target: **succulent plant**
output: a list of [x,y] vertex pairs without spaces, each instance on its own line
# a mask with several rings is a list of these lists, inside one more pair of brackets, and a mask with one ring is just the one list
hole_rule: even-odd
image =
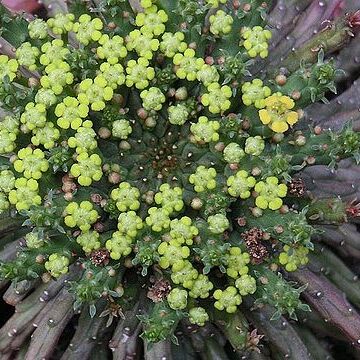
[[[360,26],[360,11],[342,14],[342,1],[302,1],[148,0],[103,0],[91,1],[46,2],[51,16],[46,20],[10,13],[1,7],[0,103],[1,107],[0,140],[0,288],[4,288],[4,301],[17,309],[0,330],[0,352],[3,359],[140,359],[241,359],[334,359],[343,346],[351,345],[347,351],[357,357],[360,346],[360,290],[356,265],[341,258],[360,258],[360,249],[356,227],[360,214],[355,194],[359,177],[360,137],[356,130],[358,116],[357,82],[349,86],[358,66],[349,62],[348,49],[358,52],[358,43],[351,41]],[[337,97],[337,88],[349,88]],[[329,345],[334,337],[336,348]]]

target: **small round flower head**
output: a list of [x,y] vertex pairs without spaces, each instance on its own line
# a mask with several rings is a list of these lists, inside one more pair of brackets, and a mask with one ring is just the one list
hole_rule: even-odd
[[124,41],[122,37],[118,35],[116,35],[111,38],[107,34],[103,34],[99,40],[100,45],[97,49],[97,54],[100,59],[106,59],[108,63],[112,65],[118,63],[120,59],[127,57],[127,50],[124,45]]
[[118,119],[120,120],[115,120],[112,124],[112,136],[122,139],[127,139],[130,134],[132,133],[132,129],[131,125],[129,121],[125,119]]
[[126,81],[126,87],[131,87],[134,85],[138,89],[142,90],[149,86],[149,81],[155,78],[155,71],[153,67],[149,67],[149,61],[145,58],[140,57],[136,60],[131,60],[127,63],[126,74],[127,72]]
[[283,202],[281,198],[285,197],[287,193],[287,186],[284,184],[279,184],[279,180],[275,177],[271,176],[271,177],[266,178],[265,182],[263,181],[258,182],[255,186],[255,191],[258,195],[255,202],[257,207],[261,209],[266,209],[268,208],[272,210],[277,210],[282,206]]
[[38,232],[34,231],[30,232],[31,233],[26,234],[25,238],[26,244],[29,249],[36,249],[41,248],[44,244],[45,243],[43,239]]
[[116,205],[119,211],[124,212],[128,210],[135,210],[139,209],[140,205],[139,199],[140,195],[140,191],[136,187],[132,187],[129,183],[125,182],[119,184],[117,189],[112,190],[111,194],[111,198],[116,201]]
[[175,288],[170,291],[170,292],[167,297],[167,300],[171,309],[176,310],[181,310],[186,308],[187,304],[187,300],[188,294],[186,290],[179,288]]
[[213,288],[214,287],[212,283],[207,276],[203,274],[199,274],[197,278],[193,282],[193,284],[189,292],[190,297],[195,298],[200,298],[204,299],[209,297],[209,293]]
[[54,17],[47,20],[47,24],[51,30],[55,35],[61,35],[71,31],[73,28],[75,18],[74,14],[69,13],[67,14],[57,13]]
[[245,144],[245,153],[251,155],[255,156],[259,156],[263,151],[265,148],[265,142],[263,138],[261,136],[257,135],[258,136],[247,138]]
[[213,168],[206,168],[205,166],[201,165],[199,166],[198,166],[195,173],[190,175],[189,178],[189,182],[194,185],[194,190],[197,192],[202,192],[208,190],[212,190],[216,188],[216,176],[217,174],[215,169]]
[[202,58],[195,58],[195,51],[192,49],[186,49],[183,54],[178,52],[173,58],[173,62],[176,67],[176,74],[178,78],[183,79],[187,79],[188,81],[192,81],[196,80],[197,76],[197,72],[201,69],[205,62]]
[[225,290],[221,290],[219,289],[215,290],[214,294],[213,295],[216,300],[214,304],[215,308],[219,310],[224,310],[224,308],[227,313],[235,313],[237,309],[238,308],[236,307],[242,303],[242,299],[240,295],[238,294],[237,289],[233,286],[228,286]]
[[242,99],[243,103],[247,106],[254,104],[255,108],[261,109],[265,107],[265,99],[271,95],[271,91],[269,87],[263,85],[263,81],[259,79],[255,79],[250,82],[245,82],[242,87],[242,94],[243,92]]
[[4,170],[0,171],[0,191],[4,192],[5,193],[9,193],[15,186],[15,177],[12,171],[10,170]]
[[148,215],[145,219],[146,224],[154,231],[156,232],[160,232],[163,230],[168,228],[170,224],[169,212],[166,210],[162,208],[151,207],[148,211]]
[[98,18],[92,19],[90,15],[86,14],[82,14],[79,18],[78,22],[73,25],[73,30],[76,34],[76,38],[80,43],[84,45],[88,45],[92,41],[99,41],[102,35],[100,31],[103,27],[102,21]]
[[37,66],[36,64],[38,56],[39,56],[40,52],[38,48],[36,47],[31,46],[30,42],[25,42],[17,48],[16,53],[16,57],[18,61],[19,65],[25,66],[26,67],[30,70],[32,71],[36,70]]
[[58,62],[56,63],[52,63],[45,67],[45,72],[48,74],[41,77],[40,82],[43,87],[47,89],[51,89],[57,96],[63,92],[65,86],[72,84],[74,80],[74,76],[70,71],[70,66],[65,62]]
[[73,176],[77,178],[78,183],[82,186],[90,186],[93,181],[99,181],[103,175],[101,166],[102,162],[100,156],[96,154],[89,155],[88,153],[83,152],[78,155],[76,159],[77,163],[73,164],[71,167],[70,172]]
[[95,250],[97,250],[101,247],[101,243],[99,239],[99,233],[95,231],[90,230],[88,231],[82,232],[76,239],[76,241],[82,248],[85,253],[89,253]]
[[153,58],[153,53],[158,50],[159,46],[159,40],[153,38],[153,35],[149,33],[143,34],[138,30],[134,30],[129,33],[126,40],[127,42],[127,50],[131,51],[135,50],[139,57],[145,58],[149,60]]
[[80,154],[84,152],[90,152],[96,149],[97,145],[96,134],[92,127],[92,122],[88,120],[83,122],[82,126],[78,128],[74,136],[68,139],[68,145],[72,148],[76,148],[76,153]]
[[28,26],[28,30],[30,38],[33,39],[45,39],[48,35],[48,27],[45,21],[41,19],[34,19],[33,21],[29,22]]
[[68,271],[69,259],[66,257],[57,253],[55,253],[50,255],[47,262],[45,262],[45,268],[53,277],[57,278],[67,273]]
[[220,77],[220,76],[215,66],[212,66],[208,64],[203,64],[202,66],[197,73],[197,77],[198,81],[202,82],[204,86],[208,86],[213,83],[217,83],[219,81]]
[[224,160],[229,163],[239,163],[244,156],[245,156],[245,152],[244,151],[239,144],[235,143],[229,143],[225,148],[223,152]]
[[245,199],[249,198],[251,194],[250,190],[255,186],[256,182],[255,178],[249,175],[246,171],[242,170],[239,170],[235,175],[231,176],[227,179],[228,191],[229,194],[234,197],[240,197],[241,199]]
[[144,109],[157,111],[161,110],[162,106],[166,99],[164,94],[163,94],[159,88],[155,87],[151,87],[147,90],[143,90],[140,94],[140,98],[141,97],[143,101],[143,105]]
[[175,241],[171,241],[169,242],[162,242],[159,246],[157,251],[161,256],[159,261],[159,265],[164,269],[166,269],[170,266],[177,265],[177,269],[182,268],[184,260],[190,256],[190,249],[186,246],[182,246]]
[[16,138],[16,134],[14,132],[10,132],[4,129],[0,129],[0,154],[5,154],[10,153],[14,150],[16,146],[15,142]]
[[54,92],[50,89],[48,89],[40,88],[36,94],[35,97],[35,101],[37,104],[41,104],[48,108],[55,104],[57,102],[57,98]]
[[169,118],[169,122],[174,125],[183,125],[187,121],[190,114],[187,104],[179,103],[177,105],[173,105],[169,106],[168,110]]
[[153,5],[153,6],[146,8],[145,12],[138,13],[136,17],[135,22],[136,26],[141,27],[140,29],[143,34],[150,34],[156,36],[161,35],[165,30],[165,24],[168,20],[168,16],[164,10],[157,10],[157,7]]
[[94,80],[90,79],[86,79],[81,82],[79,86],[79,90],[78,99],[81,104],[87,105],[91,104],[91,109],[95,111],[99,111],[105,109],[105,101],[111,100],[113,96],[113,89],[109,86],[108,86],[107,82],[103,76],[97,75]]
[[0,192],[0,214],[1,214],[8,210],[10,206],[10,204],[6,195],[2,192]]
[[64,46],[64,42],[60,39],[55,39],[51,42],[47,42],[41,46],[41,52],[43,53],[40,57],[40,63],[43,65],[48,65],[52,63],[57,63],[65,59],[67,55],[68,55],[70,51],[65,47]]
[[91,227],[92,224],[96,222],[99,216],[97,211],[94,208],[91,202],[87,201],[83,201],[79,204],[75,202],[72,202],[67,205],[65,209],[65,216],[64,221],[67,226],[71,228],[79,227],[83,232],[88,231]]
[[189,310],[189,322],[192,324],[200,326],[204,326],[207,321],[209,321],[209,316],[205,309],[202,307],[194,307]]
[[184,260],[186,261],[179,261],[177,262],[173,265],[171,271],[172,269],[171,279],[174,284],[181,285],[186,288],[192,288],[194,281],[198,276],[198,272],[188,260]]
[[0,121],[0,131],[3,130],[17,134],[19,133],[19,126],[20,120],[19,122],[19,117],[14,115],[7,115],[2,119]]
[[154,199],[155,199],[155,203],[159,205],[164,209],[170,214],[176,212],[181,211],[184,205],[182,198],[183,190],[179,187],[171,188],[169,184],[165,183],[167,184],[163,184],[159,187],[160,192],[156,193]]
[[21,115],[20,119],[21,123],[25,124],[27,128],[27,129],[32,130],[43,127],[46,123],[46,109],[44,105],[42,104],[34,104],[33,102],[29,102],[26,106],[25,108],[25,112]]
[[15,189],[9,192],[9,202],[16,207],[18,211],[24,210],[28,210],[32,205],[41,205],[41,198],[38,193],[39,186],[37,181],[33,179],[19,178],[15,182]]
[[153,7],[153,2],[157,1],[155,0],[141,0],[140,3],[141,7],[145,9],[150,8],[152,5]]
[[8,77],[11,83],[13,81],[16,76],[16,73],[18,69],[19,65],[17,60],[13,59],[9,59],[9,57],[5,55],[0,55],[0,86],[4,81],[4,77]]
[[219,7],[220,4],[226,4],[227,0],[206,0],[204,1],[208,4],[213,8],[215,8]]
[[130,254],[132,250],[132,238],[123,234],[121,234],[123,233],[118,231],[113,233],[112,237],[106,242],[106,247],[108,251],[109,249],[110,255],[110,257],[115,260],[119,260],[122,257],[126,256]]
[[203,142],[207,142],[205,143],[217,141],[219,140],[219,133],[217,132],[220,128],[220,123],[217,121],[209,121],[209,119],[205,116],[200,116],[197,123],[191,125],[190,129],[196,141]]
[[143,223],[142,219],[138,216],[136,215],[135,211],[129,211],[120,214],[118,220],[118,230],[123,234],[131,238],[135,238],[139,230],[143,228]]
[[266,58],[268,55],[268,43],[272,36],[271,32],[262,28],[261,26],[256,26],[252,28],[246,28],[242,31],[243,45],[247,51],[248,55],[253,58],[259,56],[262,58]]
[[230,248],[228,257],[227,262],[228,263],[226,271],[227,275],[235,279],[240,275],[244,275],[248,273],[249,269],[246,265],[250,262],[250,255],[247,253],[242,253],[240,248],[234,246]]
[[226,85],[222,86],[218,83],[212,83],[207,87],[208,93],[202,95],[201,99],[201,103],[205,106],[209,107],[209,111],[214,114],[218,114],[223,112],[229,109],[231,105],[230,99],[232,95],[232,92],[230,87]]
[[119,86],[123,85],[125,82],[125,78],[124,69],[122,65],[121,64],[117,64],[111,65],[111,64],[107,62],[100,64],[100,69],[102,77],[106,80],[107,84],[113,89],[115,89]]
[[187,45],[185,41],[184,43],[185,35],[181,32],[172,33],[168,32],[165,32],[162,36],[162,40],[160,43],[160,51],[167,57],[172,58],[174,57],[176,53],[182,53],[187,49]]
[[216,214],[208,217],[207,222],[209,226],[208,228],[212,233],[216,234],[220,234],[224,232],[230,225],[229,221],[225,215],[221,214]]
[[295,107],[295,102],[291,98],[280,93],[276,93],[265,99],[265,108],[260,110],[259,111],[259,116],[262,123],[269,126],[274,132],[279,133],[283,133],[287,131],[289,127],[298,122],[299,116],[297,112],[290,110]]
[[238,288],[240,295],[244,296],[255,293],[256,289],[256,279],[247,274],[245,274],[238,278],[235,282],[235,286]]
[[49,122],[47,122],[43,128],[35,128],[33,131],[33,135],[31,139],[32,144],[36,146],[43,145],[46,150],[51,149],[55,146],[56,142],[60,137],[60,131],[55,127],[53,123]]
[[67,129],[70,127],[75,130],[79,128],[82,124],[84,118],[88,117],[89,109],[87,104],[80,103],[76,98],[72,97],[65,97],[63,102],[57,105],[55,109],[55,114],[58,118],[57,123],[59,127],[63,129]]
[[283,253],[282,251],[279,256],[279,261],[281,265],[285,265],[285,270],[291,272],[296,270],[301,266],[305,265],[308,263],[308,259],[307,254],[308,256],[309,251],[306,247],[302,246],[294,247],[290,247],[289,245],[285,245],[283,249]]
[[170,234],[171,238],[179,244],[181,244],[181,245],[185,243],[188,245],[192,245],[193,241],[193,238],[198,235],[199,231],[196,226],[192,225],[192,219],[186,216],[184,216],[179,219],[175,219],[171,220],[170,227]]
[[233,20],[232,16],[227,14],[222,10],[218,10],[215,14],[211,15],[209,19],[210,23],[210,32],[215,35],[220,36],[225,35],[231,32],[233,21]]
[[41,149],[37,149],[33,150],[30,146],[19,150],[17,154],[18,158],[13,165],[15,170],[20,173],[23,173],[23,176],[28,179],[32,178],[36,180],[40,179],[42,177],[42,173],[48,171],[49,165],[44,153]]

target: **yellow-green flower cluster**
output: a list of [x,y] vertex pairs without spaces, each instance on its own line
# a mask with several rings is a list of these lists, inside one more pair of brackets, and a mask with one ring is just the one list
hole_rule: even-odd
[[176,53],[182,53],[187,49],[187,45],[185,41],[184,43],[185,35],[181,32],[172,33],[168,32],[165,32],[162,36],[162,40],[160,43],[160,51],[167,57],[172,58],[174,57]]
[[161,35],[165,30],[165,24],[168,20],[168,16],[164,10],[158,10],[156,6],[154,5],[145,9],[145,12],[137,14],[135,21],[136,26],[140,27],[140,31],[144,34],[147,34],[157,36]]
[[126,69],[126,86],[129,87],[135,86],[138,89],[142,90],[149,86],[149,81],[155,78],[155,72],[154,68],[149,66],[149,61],[145,58],[141,57],[136,60],[132,60],[128,61]]
[[0,191],[5,193],[9,193],[15,186],[15,179],[16,181],[14,174],[11,170],[4,170],[0,171]]
[[206,0],[204,1],[208,4],[213,8],[215,8],[219,7],[220,4],[226,4],[227,0]]
[[255,186],[256,182],[255,178],[251,176],[244,170],[239,170],[235,175],[231,176],[227,179],[228,191],[229,194],[234,197],[240,197],[241,199],[245,199],[249,198],[251,194],[250,190]]
[[143,90],[140,94],[140,98],[141,97],[143,101],[143,105],[144,109],[157,111],[161,110],[162,106],[166,99],[164,94],[163,94],[159,88],[155,87],[151,87],[147,90]]
[[119,260],[122,257],[124,257],[130,254],[132,250],[132,243],[133,241],[131,237],[124,235],[122,232],[118,231],[113,233],[111,238],[106,242],[106,248],[110,253],[110,257],[115,260]]
[[11,82],[15,79],[17,70],[18,70],[19,65],[16,59],[9,59],[9,57],[5,55],[0,55],[0,85],[4,82],[4,78],[7,76]]
[[74,80],[74,76],[70,71],[70,65],[63,61],[60,61],[55,63],[51,63],[45,67],[45,72],[47,75],[42,76],[40,80],[42,86],[47,89],[51,89],[56,95],[60,95],[63,91],[65,86],[72,84]]
[[186,216],[184,216],[179,219],[175,219],[171,220],[170,225],[170,235],[172,239],[182,246],[182,244],[193,245],[193,238],[198,235],[199,232],[196,226],[192,225],[192,219]]
[[36,180],[40,179],[42,177],[42,173],[48,171],[49,165],[44,153],[41,149],[34,149],[27,147],[19,150],[17,154],[18,159],[13,164],[15,170],[20,173],[23,173],[23,176],[28,179],[32,178]]
[[68,146],[71,148],[76,148],[76,152],[79,154],[84,153],[89,153],[96,149],[97,147],[96,134],[92,127],[93,125],[91,121],[85,120],[82,124],[82,126],[78,128],[74,136],[68,139]]
[[57,253],[54,253],[49,256],[48,261],[45,262],[45,268],[53,277],[57,278],[67,273],[68,272],[69,260],[67,257]]
[[131,238],[135,238],[138,233],[138,231],[142,229],[144,225],[142,219],[138,216],[136,215],[135,211],[129,211],[120,214],[118,220],[118,228],[119,232]]
[[268,208],[272,210],[276,210],[280,208],[283,203],[282,198],[286,196],[287,192],[287,186],[284,184],[279,184],[279,180],[275,177],[271,176],[271,177],[266,178],[265,182],[263,181],[258,182],[255,186],[255,191],[258,195],[255,201],[256,206],[263,210]]
[[196,141],[202,142],[206,142],[206,143],[219,140],[219,133],[217,132],[220,128],[220,123],[217,121],[209,121],[209,119],[205,116],[200,116],[197,123],[193,124],[192,124],[190,129]]
[[29,102],[26,106],[25,109],[20,118],[21,123],[25,124],[26,128],[29,130],[33,130],[36,128],[41,128],[45,126],[47,120],[46,117],[46,107],[42,104],[34,104],[33,102]]
[[91,225],[95,223],[99,216],[97,211],[94,208],[91,202],[87,201],[83,201],[79,204],[74,202],[69,203],[66,207],[64,211],[65,215],[64,221],[67,226],[71,228],[77,227],[84,232],[88,231],[91,227]]
[[181,188],[177,187],[171,188],[169,184],[162,184],[159,189],[160,191],[156,193],[154,197],[155,203],[159,205],[170,214],[181,211],[184,205],[182,198],[183,192]]
[[113,65],[119,62],[119,60],[125,58],[127,55],[127,50],[124,45],[124,41],[122,37],[118,35],[116,35],[111,38],[107,34],[103,34],[98,42],[101,46],[97,47],[97,54],[100,59],[106,59],[109,64]]
[[54,16],[54,17],[47,20],[47,24],[48,26],[55,35],[61,35],[65,33],[70,32],[73,28],[75,18],[74,14],[68,13],[70,14],[65,14],[59,13]]
[[128,210],[135,210],[139,209],[140,205],[139,199],[140,195],[140,191],[136,187],[132,187],[129,183],[125,182],[121,182],[117,189],[112,190],[111,194],[111,198],[116,202],[116,205],[119,211],[124,212]]
[[163,268],[166,269],[170,266],[177,264],[180,269],[184,266],[183,261],[190,256],[190,250],[188,246],[182,246],[174,240],[167,242],[162,242],[159,246],[157,251],[161,256],[159,261],[159,265]]
[[183,54],[178,52],[173,58],[173,62],[176,67],[176,74],[178,78],[182,79],[186,79],[189,81],[193,81],[197,79],[197,72],[201,69],[205,62],[202,58],[196,58],[194,49],[186,49]]
[[229,251],[229,254],[227,260],[227,275],[232,278],[237,278],[240,276],[247,274],[249,269],[248,268],[247,264],[250,262],[250,258],[249,254],[245,252],[243,253],[239,247],[231,247]]
[[206,168],[205,166],[202,165],[198,166],[194,174],[189,175],[189,182],[194,185],[194,190],[197,192],[203,192],[207,190],[211,190],[215,189],[217,184],[216,182],[216,178],[217,174],[215,169],[213,168]]
[[48,27],[45,21],[41,19],[35,19],[28,24],[28,29],[29,35],[31,39],[45,39],[48,35]]
[[29,179],[21,177],[21,178],[16,179],[15,184],[15,188],[9,192],[9,200],[10,204],[14,205],[18,211],[27,210],[33,205],[40,205],[42,200],[38,192],[39,190],[39,185],[37,181],[31,178]]
[[187,121],[190,114],[187,104],[180,103],[176,105],[169,106],[168,111],[169,117],[169,121],[171,124],[178,125],[183,125]]
[[76,159],[77,163],[76,163],[71,166],[70,172],[77,180],[80,185],[85,186],[90,186],[93,181],[99,181],[102,177],[102,167],[101,169],[102,160],[98,154],[93,154],[89,156],[89,154],[85,152],[81,152]]
[[229,163],[239,163],[241,159],[245,156],[245,152],[244,151],[240,145],[236,143],[230,143],[225,147],[223,152],[224,160]]
[[208,217],[207,222],[208,223],[210,232],[214,233],[215,234],[220,234],[224,232],[230,225],[229,221],[225,215],[223,214],[216,214]]
[[235,313],[237,309],[237,306],[241,304],[242,303],[242,299],[240,295],[238,294],[237,289],[233,286],[228,286],[225,290],[221,290],[219,289],[215,290],[214,294],[213,295],[216,300],[214,304],[215,308],[219,310],[224,310],[228,313]]
[[112,135],[117,138],[123,139],[127,139],[130,134],[132,133],[132,129],[131,125],[129,121],[125,119],[121,119],[114,121],[112,124]]
[[31,141],[33,145],[39,146],[40,144],[44,146],[45,149],[50,149],[54,147],[57,140],[59,139],[60,135],[60,131],[55,127],[53,123],[49,122],[46,122],[45,126],[41,128],[35,128],[33,131],[34,136],[32,136]]
[[119,86],[124,84],[125,82],[125,78],[124,69],[122,65],[117,63],[112,65],[107,62],[105,62],[100,65],[100,69],[102,77],[106,80],[108,87],[109,85],[112,89],[116,89]]
[[289,126],[291,126],[298,122],[299,116],[297,112],[291,110],[295,107],[295,102],[291,98],[280,93],[276,93],[265,99],[264,104],[265,108],[260,110],[259,111],[259,116],[262,123],[269,126],[273,131],[279,133],[283,133],[288,130]]
[[309,251],[306,247],[302,246],[294,247],[290,247],[289,245],[285,245],[283,248],[283,252],[280,253],[279,258],[279,262],[280,264],[285,266],[286,271],[287,271],[291,272],[296,270],[301,266],[306,265],[308,261],[308,257],[307,256],[309,252]]
[[65,97],[63,101],[56,106],[55,111],[55,115],[58,117],[57,122],[58,126],[63,129],[67,129],[70,127],[75,130],[79,128],[82,125],[83,119],[87,117],[89,112],[89,108],[87,104],[81,103],[74,97]]
[[98,18],[93,18],[93,20],[89,14],[83,14],[79,17],[78,22],[74,23],[72,29],[76,34],[76,38],[80,43],[84,45],[88,45],[92,41],[99,41],[102,35],[101,31],[103,27],[102,21]]
[[226,85],[222,86],[218,83],[211,83],[207,88],[208,93],[202,94],[201,101],[203,105],[208,107],[210,112],[214,114],[218,114],[223,112],[229,109],[231,105],[230,99],[232,95],[232,92],[230,87]]
[[186,308],[188,295],[187,291],[180,288],[173,288],[167,297],[167,301],[168,301],[170,307],[175,310],[181,310]]
[[245,106],[249,106],[253,104],[256,108],[261,109],[265,107],[265,99],[271,95],[271,89],[267,86],[263,86],[263,81],[259,79],[254,79],[250,82],[245,82],[242,86],[241,91],[242,89],[242,100]]
[[215,14],[211,15],[209,19],[210,25],[210,32],[215,35],[219,36],[227,34],[231,32],[232,28],[233,20],[232,16],[227,14],[222,10],[218,10]]
[[77,242],[82,248],[85,253],[89,253],[100,248],[101,246],[100,237],[99,233],[95,231],[90,230],[88,231],[82,232],[76,239]]
[[61,61],[65,60],[66,56],[71,52],[65,47],[64,46],[64,42],[60,39],[55,39],[51,42],[47,42],[42,45],[41,49],[42,55],[41,55],[39,60],[42,65],[47,65],[61,62]]
[[208,86],[213,83],[217,83],[220,79],[220,76],[215,66],[212,66],[208,64],[203,64],[202,66],[197,73],[197,77],[198,81],[202,82],[204,86]]
[[32,71],[36,70],[37,66],[36,64],[38,56],[39,56],[40,52],[38,48],[33,46],[28,42],[24,42],[16,51],[16,57],[19,64],[28,68],[28,69]]
[[87,105],[91,105],[91,109],[95,111],[99,111],[105,109],[105,101],[111,100],[113,96],[113,89],[108,84],[106,80],[102,75],[98,75],[94,80],[90,79],[86,79],[82,81],[79,85],[79,90],[78,99],[80,104]]
[[160,232],[163,230],[168,228],[170,224],[170,220],[169,213],[166,209],[162,208],[152,207],[148,210],[148,215],[145,219],[146,223],[152,230],[156,232]]
[[246,28],[242,31],[243,45],[247,51],[249,56],[253,58],[259,56],[262,58],[266,58],[268,55],[268,43],[272,36],[271,32],[262,28],[261,26],[255,26],[251,28]]
[[28,248],[33,249],[41,248],[45,243],[45,242],[38,232],[34,231],[30,232],[31,233],[26,234],[25,238],[26,244]]
[[139,56],[149,60],[153,59],[153,53],[158,50],[160,44],[158,39],[154,39],[152,33],[141,33],[140,30],[132,30],[127,37],[127,50],[131,51],[135,50],[138,55]]
[[194,307],[189,310],[189,321],[192,325],[193,324],[200,326],[204,326],[207,321],[209,320],[209,316],[206,311],[203,307]]
[[258,156],[262,153],[265,148],[265,140],[260,136],[258,135],[254,137],[250,137],[246,139],[245,146],[244,150],[246,154],[252,155],[254,156]]

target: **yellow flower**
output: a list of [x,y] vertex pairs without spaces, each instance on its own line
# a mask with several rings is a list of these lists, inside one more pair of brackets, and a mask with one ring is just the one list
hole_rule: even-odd
[[276,93],[265,99],[265,108],[260,110],[259,111],[259,116],[262,123],[269,126],[273,131],[279,133],[283,133],[288,130],[289,126],[293,125],[298,122],[299,117],[297,111],[290,111],[295,105],[294,101],[290,97],[283,95],[280,93]]
[[16,59],[9,59],[8,56],[4,55],[0,55],[0,83],[1,85],[3,81],[5,76],[9,76],[10,81],[13,81],[16,76],[16,73],[18,69],[19,65]]

